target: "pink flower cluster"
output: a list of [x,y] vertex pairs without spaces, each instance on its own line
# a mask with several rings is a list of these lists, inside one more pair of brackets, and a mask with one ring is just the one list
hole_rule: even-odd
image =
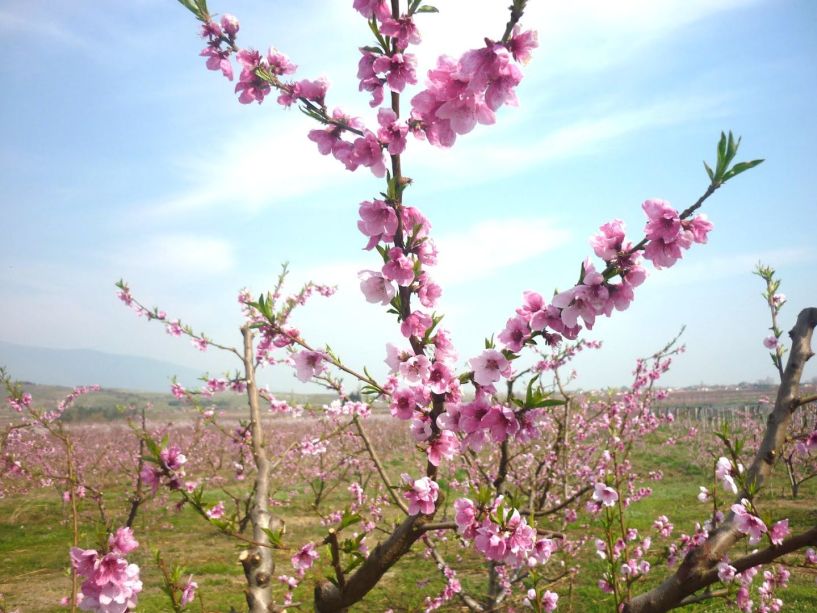
[[657,199],[651,199],[644,202],[642,207],[648,218],[648,222],[646,226],[646,236],[649,241],[645,249],[645,258],[651,261],[656,268],[671,267],[682,255],[682,250],[688,249],[692,243],[706,243],[708,232],[714,227],[708,220],[705,214],[698,215],[691,219],[681,220],[677,211],[666,201]]
[[319,558],[319,554],[315,548],[314,543],[309,542],[291,557],[291,563],[300,577],[302,577],[309,568],[311,568],[315,561]]
[[492,402],[492,397],[484,388],[480,388],[473,401],[459,404],[455,403],[447,403],[446,412],[438,417],[437,421],[440,427],[464,434],[463,443],[472,449],[479,450],[488,440],[498,443],[520,432],[522,425],[512,409],[506,406]]
[[505,104],[515,105],[517,101],[514,89],[521,82],[522,72],[513,61],[525,61],[538,44],[535,33],[516,31],[507,43],[495,42],[486,39],[486,47],[468,51],[458,60],[445,56],[440,57],[435,68],[429,71],[426,88],[411,99],[412,110],[410,124],[415,135],[427,138],[430,143],[443,147],[453,146],[457,136],[470,132],[478,124],[491,124],[495,122],[495,111]]
[[139,546],[129,527],[119,529],[109,537],[109,552],[101,556],[96,550],[85,550],[75,547],[70,550],[72,566],[77,573],[85,579],[81,587],[80,609],[102,613],[123,613],[136,607],[138,593],[142,591],[142,583],[139,576],[139,566],[127,563],[125,556]]
[[[228,80],[233,81],[233,71],[230,56],[235,43],[235,38],[240,26],[236,17],[225,13],[219,23],[212,20],[202,25],[201,36],[207,41],[207,45],[200,55],[207,58],[206,65],[209,70],[220,70]],[[222,48],[222,43],[227,46]]]
[[158,464],[150,463],[146,463],[143,467],[140,474],[143,483],[148,486],[155,492],[163,481],[166,486],[173,490],[177,490],[183,488],[185,473],[183,467],[188,460],[177,445],[170,445],[159,452]]
[[409,503],[408,511],[410,515],[415,515],[421,513],[427,515],[432,515],[435,510],[435,506],[439,493],[439,487],[437,483],[426,476],[419,479],[413,480],[408,474],[404,473],[400,476],[404,484],[404,496]]
[[[760,518],[749,511],[749,503],[744,498],[741,503],[732,505],[731,509],[735,516],[736,527],[740,532],[749,536],[749,544],[753,545],[761,541],[762,534],[766,533],[768,530],[765,524]],[[786,533],[788,531],[786,523]]]
[[547,562],[557,547],[551,539],[538,539],[536,530],[527,524],[526,519],[519,514],[518,510],[505,506],[503,497],[499,496],[494,500],[489,509],[481,510],[469,498],[462,498],[455,501],[454,506],[458,533],[465,539],[474,541],[474,546],[489,560],[503,563],[514,568],[525,566],[533,567]]
[[[516,309],[516,315],[508,320],[498,338],[509,351],[517,353],[537,335],[542,335],[547,344],[558,343],[562,337],[575,340],[583,324],[587,329],[592,329],[598,316],[611,316],[614,310],[622,311],[627,309],[634,298],[634,289],[646,279],[646,271],[641,264],[641,252],[631,243],[626,241],[624,223],[616,219],[601,226],[600,233],[592,237],[590,241],[596,255],[606,263],[604,274],[598,271],[588,257],[583,264],[580,282],[571,288],[555,295],[549,305],[538,292],[524,291],[522,305]],[[645,231],[647,240],[643,255],[658,268],[671,266],[693,242],[705,243],[712,225],[703,214],[687,220],[681,220],[678,212],[663,200],[646,200],[642,206],[648,218]],[[611,283],[610,276],[622,278],[619,283]]]

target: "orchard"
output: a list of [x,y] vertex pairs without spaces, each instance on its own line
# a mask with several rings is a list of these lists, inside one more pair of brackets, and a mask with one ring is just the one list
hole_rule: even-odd
[[[599,219],[585,258],[534,278],[502,321],[487,321],[479,352],[460,353],[440,305],[445,283],[436,281],[435,214],[412,196],[422,179],[407,152],[437,149],[456,167],[460,141],[502,130],[524,98],[516,96],[529,63],[539,62],[540,36],[526,25],[527,0],[516,0],[489,32],[472,32],[473,48],[451,50],[426,67],[417,62],[425,30],[433,30],[439,9],[423,0],[353,0],[361,42],[356,74],[348,74],[369,107],[366,120],[334,106],[329,81],[307,74],[275,43],[256,48],[243,39],[244,22],[203,0],[178,0],[201,37],[200,69],[212,71],[212,88],[231,88],[238,103],[266,113],[284,113],[315,152],[354,174],[360,199],[343,206],[359,237],[347,249],[364,251],[369,263],[357,275],[361,319],[374,308],[385,312],[401,341],[393,343],[371,335],[356,340],[382,352],[386,375],[346,357],[297,322],[305,308],[331,314],[335,288],[319,279],[295,284],[287,264],[280,267],[273,287],[237,291],[233,339],[198,331],[186,315],[154,306],[124,279],[116,283],[117,297],[149,334],[168,334],[201,353],[222,353],[232,360],[231,371],[202,377],[200,388],[174,381],[167,390],[185,407],[176,420],[153,419],[151,406],[125,407],[122,426],[77,425],[65,419],[79,399],[99,391],[98,386],[79,387],[56,406],[44,406],[3,370],[9,418],[0,429],[0,493],[3,502],[46,497],[67,539],[56,554],[65,568],[53,607],[73,611],[320,611],[613,611],[640,613],[672,610],[806,611],[817,605],[817,520],[814,501],[817,470],[817,394],[802,385],[817,320],[817,307],[789,306],[774,268],[760,263],[754,272],[768,312],[768,331],[756,330],[758,350],[769,354],[777,388],[760,418],[750,416],[710,429],[661,408],[669,395],[661,380],[685,351],[684,337],[669,329],[633,367],[625,387],[592,393],[576,389],[574,362],[579,355],[606,350],[590,331],[617,325],[617,318],[638,302],[640,289],[706,246],[715,227],[708,207],[737,182],[750,182],[761,159],[745,158],[741,138],[727,130],[714,135],[697,199],[680,205],[652,197],[641,200],[642,224],[631,228],[615,216]],[[301,382],[321,386],[331,398],[326,403],[290,402],[258,381],[268,369],[287,370]],[[225,395],[246,400],[243,416],[224,415],[213,404]],[[35,611],[23,594],[8,592],[0,611]],[[206,563],[184,558],[207,538]],[[688,466],[684,485],[668,476],[680,462]],[[269,147],[293,147],[284,134]],[[180,540],[163,547],[169,530]]]

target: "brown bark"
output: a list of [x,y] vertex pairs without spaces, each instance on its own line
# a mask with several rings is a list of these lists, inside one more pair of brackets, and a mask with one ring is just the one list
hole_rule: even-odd
[[270,464],[265,448],[263,427],[261,422],[258,391],[255,379],[255,372],[252,330],[246,325],[241,328],[244,341],[244,352],[243,357],[251,422],[252,452],[256,470],[255,484],[251,506],[250,515],[253,531],[253,541],[258,544],[241,552],[239,559],[242,564],[247,584],[246,599],[250,613],[269,613],[275,610],[272,599],[271,584],[275,568],[267,530],[278,530],[279,521],[271,516],[268,505]]
[[[768,478],[787,434],[793,412],[799,405],[799,387],[805,363],[814,355],[811,346],[812,334],[817,322],[817,308],[809,308],[800,312],[795,325],[789,333],[791,340],[791,349],[773,410],[768,417],[766,433],[745,478],[746,488],[738,494],[738,500],[751,497],[747,490],[758,492]],[[689,552],[677,572],[653,589],[636,597],[624,606],[625,613],[658,613],[677,607],[694,592],[718,580],[714,567],[736,542],[744,536],[736,529],[734,514],[730,512],[720,527],[711,534],[705,543]],[[807,543],[814,541],[816,528],[796,538],[803,537]]]
[[420,528],[427,520],[427,516],[413,515],[403,520],[386,540],[378,544],[361,565],[346,581],[345,585],[341,588],[328,581],[317,585],[314,592],[315,610],[319,613],[338,613],[346,611],[351,605],[361,600],[380,580],[383,576],[411,547],[425,532]]

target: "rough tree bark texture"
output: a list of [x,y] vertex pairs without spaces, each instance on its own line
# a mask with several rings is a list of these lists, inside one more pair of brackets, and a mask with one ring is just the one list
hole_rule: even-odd
[[329,582],[325,582],[315,587],[314,598],[315,610],[319,613],[340,613],[345,611],[353,604],[361,600],[379,581],[382,577],[411,547],[422,535],[421,525],[428,520],[424,515],[414,515],[406,518],[402,522],[386,540],[378,544],[363,563],[347,581],[342,589]]
[[[812,334],[817,322],[817,308],[809,308],[800,312],[795,325],[789,333],[791,340],[791,350],[777,395],[774,409],[769,416],[763,441],[746,475],[746,486],[757,492],[769,476],[786,437],[793,413],[799,405],[799,387],[804,365],[814,355],[811,346]],[[684,599],[700,589],[719,580],[714,567],[736,542],[744,536],[735,527],[734,514],[730,512],[719,528],[714,531],[703,545],[689,552],[677,572],[651,591],[641,594],[625,605],[624,613],[657,613],[669,610],[679,605]],[[814,542],[816,529],[783,543],[806,545]],[[783,547],[767,550],[765,561],[773,559],[783,553]],[[740,491],[738,499],[750,497],[746,491]]]
[[253,335],[251,329],[246,325],[241,328],[244,341],[244,353],[243,357],[251,422],[252,450],[254,462],[257,470],[255,486],[250,511],[250,517],[253,529],[253,539],[258,545],[242,551],[239,557],[243,567],[247,583],[246,599],[250,613],[270,613],[275,610],[272,598],[271,582],[274,571],[274,563],[267,530],[279,530],[279,521],[271,516],[268,505],[270,464],[265,448],[263,427],[261,422],[258,391],[255,379],[255,370],[253,346]]

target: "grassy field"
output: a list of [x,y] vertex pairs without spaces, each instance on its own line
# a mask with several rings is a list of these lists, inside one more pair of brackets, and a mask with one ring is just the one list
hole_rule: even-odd
[[[70,540],[66,511],[54,490],[14,499],[0,500],[0,593],[4,594],[6,611],[41,613],[64,610],[58,606],[59,599],[70,592],[67,552]],[[160,588],[161,580],[151,553],[158,549],[167,562],[183,565],[199,584],[206,612],[243,610],[243,575],[237,559],[241,544],[218,534],[188,507],[176,512],[154,504],[152,510],[141,515],[134,528],[142,546],[129,557],[141,567],[145,588],[139,598],[139,611],[157,613],[171,610]],[[658,514],[667,514],[677,528],[674,534],[694,530],[694,522],[704,519],[708,508],[695,500],[699,486],[708,480],[694,452],[686,445],[667,446],[657,437],[640,452],[635,463],[664,471],[664,480],[650,483],[655,493],[631,507],[631,525],[647,532]],[[377,588],[354,610],[407,612],[422,611],[424,597],[437,595],[444,585],[441,576],[422,555],[423,547],[418,545],[391,570]],[[561,596],[559,610],[580,612],[613,610],[610,600],[595,585],[603,569],[603,562],[593,554],[591,542],[573,562],[583,569],[574,580],[564,579],[554,586]],[[760,508],[777,518],[788,517],[794,530],[815,524],[817,492],[813,481],[797,501],[789,498],[780,474],[769,486]],[[278,509],[288,525],[285,544],[294,547],[323,537],[306,495],[295,495],[293,504]],[[802,565],[802,552],[786,560],[793,566],[790,587],[781,593],[788,611],[817,612],[816,570],[793,567]],[[467,591],[477,594],[484,588],[486,574],[483,561],[469,549],[461,549],[453,538],[440,543],[439,550],[454,568]],[[311,610],[310,599],[316,578],[330,572],[324,549],[316,573],[310,573],[295,594],[303,610]],[[696,611],[720,611],[731,610],[718,601],[688,607]],[[290,573],[289,552],[280,552],[278,572]],[[105,504],[111,509],[122,508],[122,494],[110,494]],[[396,476],[402,468],[400,457],[387,460],[387,469]],[[650,575],[643,587],[659,580],[667,570],[659,565]],[[84,532],[80,540],[86,547],[97,541],[98,535]],[[570,528],[578,535],[588,530],[580,522]],[[220,492],[207,492],[208,502],[217,502]],[[443,610],[461,610],[458,601],[454,601]],[[551,561],[556,575],[559,562],[555,558]]]

